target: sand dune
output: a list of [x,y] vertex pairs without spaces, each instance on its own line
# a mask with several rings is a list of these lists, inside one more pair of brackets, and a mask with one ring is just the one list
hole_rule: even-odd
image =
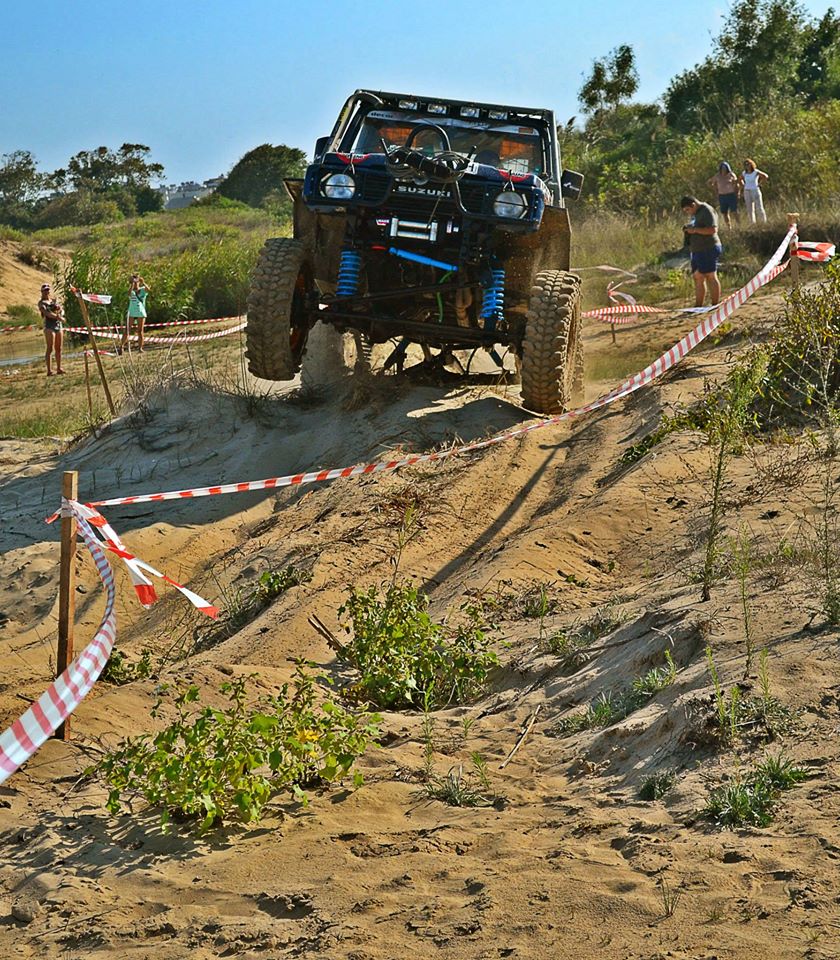
[[[434,764],[441,774],[478,751],[488,760],[494,790],[505,800],[485,809],[458,809],[427,799],[422,792],[423,736],[418,714],[385,714],[386,745],[365,755],[363,788],[316,795],[305,809],[278,798],[253,829],[232,826],[199,841],[185,828],[163,837],[151,812],[108,818],[100,783],[74,783],[102,746],[150,727],[156,679],[115,688],[100,683],[75,716],[73,743],[50,742],[0,792],[0,955],[17,958],[329,957],[364,960],[400,958],[827,958],[839,956],[837,737],[840,681],[835,632],[804,626],[815,606],[812,586],[801,575],[755,576],[750,587],[758,645],[767,646],[773,691],[800,719],[777,744],[809,770],[809,780],[788,793],[772,826],[723,832],[701,817],[709,784],[766,749],[759,743],[721,752],[702,737],[712,687],[702,650],[710,642],[727,683],[743,673],[744,646],[736,582],[723,582],[703,605],[695,579],[706,494],[707,449],[692,434],[674,434],[633,466],[620,463],[621,453],[651,428],[664,408],[701,394],[705,378],[720,376],[747,328],[760,336],[781,304],[778,288],[742,309],[732,332],[697,351],[662,382],[570,426],[550,428],[461,460],[326,486],[105,509],[105,514],[136,553],[215,600],[266,570],[294,561],[312,567],[313,581],[290,590],[229,639],[166,668],[160,680],[186,679],[211,688],[232,675],[256,672],[265,691],[287,678],[297,656],[334,669],[334,654],[306,621],[313,612],[333,629],[350,585],[371,585],[389,576],[401,504],[416,502],[420,529],[401,557],[401,573],[425,586],[441,616],[471,592],[525,592],[537,581],[546,584],[554,607],[542,622],[501,612],[498,636],[503,666],[484,700],[437,714]],[[238,402],[198,389],[174,389],[156,398],[146,419],[127,419],[61,457],[33,456],[34,445],[5,441],[0,536],[0,642],[6,667],[0,690],[0,721],[12,720],[50,676],[56,609],[57,533],[41,521],[53,507],[61,470],[79,469],[84,499],[266,477],[308,468],[344,465],[490,434],[525,420],[514,390],[473,378],[412,380],[408,376],[367,387],[363,406],[337,395],[311,406],[280,396],[249,417]],[[645,322],[622,332],[616,349],[603,325],[587,329],[589,368],[615,374],[586,385],[591,398],[619,379],[639,352],[651,357],[692,324],[680,318]],[[619,691],[663,659],[668,648],[679,672],[673,685],[607,729],[562,735],[561,721],[606,690]],[[796,518],[796,488],[749,489],[755,466],[743,457],[731,469],[728,529],[744,524],[769,541]],[[119,647],[163,653],[185,628],[182,600],[169,596],[147,613],[137,606],[119,569]],[[565,669],[540,639],[606,609],[621,612],[621,623],[577,669]],[[78,638],[92,635],[103,605],[91,563],[79,557]],[[643,802],[637,792],[647,775],[668,770],[677,778],[663,801]],[[511,764],[498,768],[536,708],[538,720]],[[665,916],[662,882],[681,895],[673,916]],[[475,721],[464,738],[462,717]]]

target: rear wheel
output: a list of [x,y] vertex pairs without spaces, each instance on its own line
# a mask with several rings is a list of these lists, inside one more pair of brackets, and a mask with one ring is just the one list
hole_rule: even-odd
[[310,325],[307,303],[308,294],[313,288],[312,273],[305,246],[301,241],[287,238],[273,238],[266,241],[252,275],[247,303],[246,350],[249,371],[257,377],[275,381],[292,380],[300,369]]
[[580,339],[580,281],[577,276],[561,271],[544,271],[537,275],[532,290],[522,347],[521,368],[523,406],[540,413],[549,414],[559,413],[568,408],[582,387],[582,349]]

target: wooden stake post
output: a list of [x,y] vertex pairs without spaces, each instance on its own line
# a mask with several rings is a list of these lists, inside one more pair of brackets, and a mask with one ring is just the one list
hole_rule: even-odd
[[[790,265],[791,283],[794,288],[798,288],[800,281],[800,262],[795,253],[796,245],[796,238],[790,243]],[[799,213],[787,213],[788,228],[798,225]]]
[[92,329],[86,303],[81,295],[78,291],[77,296],[82,314],[87,328],[89,337],[93,350],[103,388],[110,411],[112,416],[116,416],[116,412],[109,388],[99,352]]
[[94,418],[92,398],[90,379],[90,374],[88,352],[86,348],[83,353],[85,373],[85,381],[90,420],[92,427]]
[[[62,516],[61,521],[61,537],[58,630],[57,676],[60,676],[73,660],[74,650],[74,626],[75,604],[74,562],[76,553],[77,524],[75,518]],[[65,499],[78,499],[78,471],[67,471],[63,473],[62,494]],[[70,717],[56,729],[55,737],[65,741],[70,739]]]

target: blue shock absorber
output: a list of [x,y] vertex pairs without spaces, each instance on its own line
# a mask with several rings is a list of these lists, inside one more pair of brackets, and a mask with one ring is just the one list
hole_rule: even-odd
[[362,258],[360,252],[350,249],[342,249],[336,289],[336,295],[340,297],[356,295],[358,289]]
[[495,329],[497,322],[501,317],[504,309],[504,295],[505,273],[503,269],[497,268],[490,271],[489,283],[485,284],[481,312],[481,317],[484,321],[485,330],[491,330]]

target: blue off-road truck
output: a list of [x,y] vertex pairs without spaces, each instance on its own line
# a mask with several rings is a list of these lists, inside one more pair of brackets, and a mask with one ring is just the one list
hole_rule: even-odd
[[314,158],[303,179],[285,181],[294,206],[294,237],[267,240],[253,274],[247,305],[246,349],[250,372],[268,380],[291,380],[301,368],[310,332],[318,322],[353,334],[361,357],[374,343],[395,342],[384,367],[402,366],[409,343],[420,343],[428,360],[435,349],[444,363],[457,351],[485,348],[501,366],[500,348],[508,347],[516,357],[525,407],[545,414],[563,410],[582,387],[579,278],[570,273],[570,223],[564,200],[580,195],[582,176],[561,169],[553,111],[357,89],[346,102],[330,135],[317,140]]

